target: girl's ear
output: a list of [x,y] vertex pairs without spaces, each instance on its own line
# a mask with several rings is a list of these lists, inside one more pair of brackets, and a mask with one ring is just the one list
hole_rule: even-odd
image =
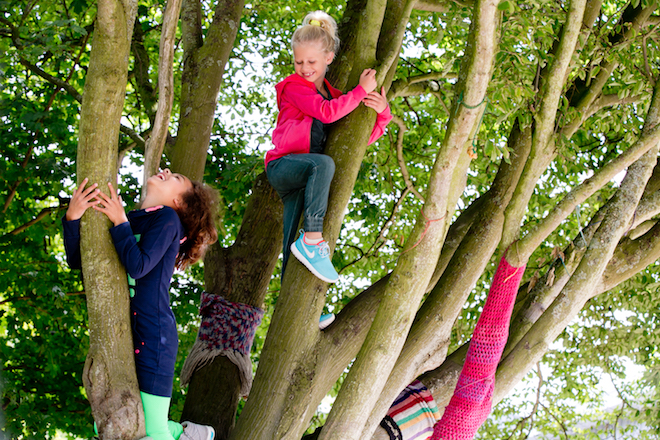
[[183,203],[181,199],[177,197],[173,199],[174,209],[178,211],[179,210],[183,207]]
[[326,65],[329,65],[333,61],[335,57],[335,53],[333,52],[327,52],[326,55]]

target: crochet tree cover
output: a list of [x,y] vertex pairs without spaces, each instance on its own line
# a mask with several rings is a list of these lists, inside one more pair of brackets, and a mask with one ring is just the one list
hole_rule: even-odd
[[190,380],[194,371],[211,362],[215,357],[220,355],[225,356],[238,367],[241,380],[241,396],[248,396],[252,382],[252,369],[250,353],[256,330],[262,320],[264,313],[262,309],[247,304],[231,302],[217,295],[203,292],[201,297],[200,312],[202,320],[196,340],[190,353],[186,359],[181,374],[181,386],[186,385]]
[[495,373],[508,337],[509,324],[518,289],[524,270],[524,266],[516,268],[511,266],[503,256],[498,267],[482,313],[475,328],[461,373],[453,395],[440,421],[435,425],[431,440],[471,440],[490,413],[495,379]]

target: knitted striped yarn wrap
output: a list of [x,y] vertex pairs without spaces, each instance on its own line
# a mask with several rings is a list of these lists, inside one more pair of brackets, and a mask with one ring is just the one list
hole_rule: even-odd
[[500,360],[507,340],[511,315],[520,283],[525,267],[512,267],[503,256],[497,269],[481,315],[474,330],[464,365],[453,395],[441,419],[435,426],[431,440],[471,440],[490,413],[497,366]]
[[200,313],[202,320],[195,343],[185,361],[181,374],[181,386],[188,384],[194,371],[208,364],[217,356],[225,356],[238,367],[241,380],[240,396],[248,396],[252,382],[252,368],[250,353],[256,330],[262,320],[264,313],[262,309],[247,304],[231,302],[218,295],[203,292],[201,298]]
[[415,380],[402,391],[391,406],[385,418],[381,421],[381,425],[388,433],[391,440],[426,440],[430,436],[439,417],[439,412],[433,397],[426,387],[420,381]]

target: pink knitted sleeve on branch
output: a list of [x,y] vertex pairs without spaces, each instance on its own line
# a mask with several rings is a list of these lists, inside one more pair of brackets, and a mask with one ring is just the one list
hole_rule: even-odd
[[511,267],[503,255],[498,267],[481,315],[475,328],[461,373],[453,395],[440,421],[436,422],[431,440],[471,440],[490,413],[496,370],[508,337],[509,324],[518,289],[525,267]]

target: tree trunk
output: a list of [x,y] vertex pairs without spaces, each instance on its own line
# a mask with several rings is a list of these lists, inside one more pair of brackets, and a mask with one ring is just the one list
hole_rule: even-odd
[[[89,316],[90,345],[84,371],[83,380],[101,439],[120,439],[133,440],[144,436],[144,419],[135,370],[129,310],[129,298],[126,274],[116,252],[108,231],[110,223],[105,215],[90,209],[83,217],[81,223],[81,253]],[[77,163],[79,184],[86,176],[92,182],[98,183],[101,190],[107,192],[107,182],[116,183],[119,128],[127,82],[128,62],[132,30],[137,9],[137,1],[100,0],[88,71],[84,89]]]
[[[279,198],[268,182],[264,173],[256,180],[238,237],[233,245],[228,249],[224,249],[216,243],[205,256],[205,282],[207,291],[222,296],[232,302],[243,303],[262,308],[269,281],[281,249],[282,235],[282,210]],[[181,419],[214,426],[218,440],[226,439],[234,425],[241,384],[237,367],[221,355],[192,375]]]

